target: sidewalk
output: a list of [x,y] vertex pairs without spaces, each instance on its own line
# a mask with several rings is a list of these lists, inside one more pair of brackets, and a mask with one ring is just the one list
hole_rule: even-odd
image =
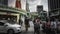
[[[34,31],[34,26],[30,26],[28,29],[28,31]],[[25,31],[25,26],[23,26],[21,27],[22,31]]]

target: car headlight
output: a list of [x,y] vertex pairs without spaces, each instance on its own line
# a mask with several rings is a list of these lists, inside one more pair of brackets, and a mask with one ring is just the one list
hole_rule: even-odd
[[20,28],[16,28],[17,32],[18,31],[22,30]]
[[20,26],[19,28],[21,28]]
[[21,27],[14,27],[18,30],[19,29],[20,31]]
[[21,28],[16,28],[19,29]]

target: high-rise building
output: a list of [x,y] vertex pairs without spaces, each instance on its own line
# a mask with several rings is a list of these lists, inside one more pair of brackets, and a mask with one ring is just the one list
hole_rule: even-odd
[[40,16],[40,12],[43,11],[43,5],[37,5],[37,11],[39,16]]
[[8,5],[8,0],[0,0],[0,5]]
[[54,18],[59,20],[60,18],[59,14],[60,16],[59,12],[60,14],[60,0],[48,0],[48,6],[49,16],[50,18]]
[[60,0],[48,0],[48,10],[54,10],[55,9],[60,8]]
[[37,6],[37,10],[40,14],[41,11],[43,11],[43,5],[39,5]]
[[47,12],[45,11],[43,11],[43,5],[39,5],[37,6],[38,18],[39,16],[42,21],[46,21]]

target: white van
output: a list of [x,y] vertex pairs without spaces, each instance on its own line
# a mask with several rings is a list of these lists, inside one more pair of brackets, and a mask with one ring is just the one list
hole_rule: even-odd
[[0,21],[0,33],[5,33],[12,34],[17,33],[21,33],[21,25],[15,24],[14,22],[14,24],[2,21]]

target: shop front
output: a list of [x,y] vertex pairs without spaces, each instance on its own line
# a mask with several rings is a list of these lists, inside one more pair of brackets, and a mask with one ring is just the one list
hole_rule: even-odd
[[26,14],[26,11],[21,9],[15,8],[4,6],[0,6],[0,20],[10,20],[11,22],[11,20],[16,22],[19,23],[19,18],[20,20],[22,16],[24,18]]
[[18,22],[19,18],[19,14],[13,13],[8,13],[7,15],[7,12],[0,12],[0,20],[10,20],[8,21]]

